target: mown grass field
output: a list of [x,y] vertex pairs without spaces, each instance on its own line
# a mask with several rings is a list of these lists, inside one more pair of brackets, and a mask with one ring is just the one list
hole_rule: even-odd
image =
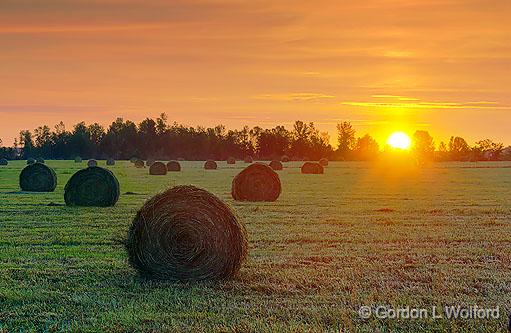
[[[63,187],[73,173],[86,165],[65,161],[46,161],[58,174],[58,187],[54,193],[19,193],[18,176],[25,162],[19,161],[0,168],[0,332],[21,331],[130,332],[162,331],[223,332],[307,331],[384,332],[504,332],[511,303],[511,168],[499,168],[505,164],[437,164],[425,169],[393,172],[392,168],[377,168],[365,163],[331,162],[324,175],[300,175],[298,162],[287,163],[285,169],[279,172],[283,186],[281,197],[274,203],[239,203],[230,199],[231,180],[246,164],[238,162],[232,167],[221,161],[217,171],[204,171],[200,162],[182,162],[183,172],[149,177],[147,169],[136,169],[128,162],[118,162],[112,169],[121,183],[121,198],[114,208],[70,208],[63,205]],[[165,188],[180,184],[193,184],[211,191],[232,205],[250,233],[250,255],[236,280],[213,283],[174,283],[141,281],[129,266],[121,243],[136,211],[150,196]],[[380,305],[422,307],[476,304],[481,307],[500,307],[501,319],[481,320],[426,320],[361,319],[357,313],[361,305]]]

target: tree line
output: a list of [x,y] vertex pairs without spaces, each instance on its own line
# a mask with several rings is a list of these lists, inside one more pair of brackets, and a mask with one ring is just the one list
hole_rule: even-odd
[[[358,137],[351,123],[346,121],[337,124],[337,148],[332,147],[328,132],[320,132],[312,122],[296,121],[290,131],[283,126],[266,129],[258,127],[227,130],[223,125],[212,127],[187,127],[176,122],[169,124],[165,113],[154,119],[148,118],[137,124],[119,117],[106,129],[98,123],[88,124],[81,122],[76,124],[68,131],[62,121],[51,129],[48,125],[40,126],[32,131],[24,129],[15,140],[13,147],[1,147],[0,154],[6,159],[21,159],[41,157],[47,159],[72,159],[76,157],[103,159],[109,158],[120,159],[129,159],[133,158],[169,160],[181,158],[189,160],[203,160],[207,159],[224,160],[230,157],[241,159],[248,155],[264,160],[275,159],[285,155],[295,160],[317,160],[324,157],[334,160],[353,160],[368,161],[377,159],[382,154],[393,152],[389,147],[380,147],[376,140],[368,134]],[[436,145],[428,131],[416,131],[412,138],[414,143],[411,152],[419,160],[454,161],[511,160],[511,146],[505,149],[503,143],[496,143],[488,139],[482,140],[471,146],[462,137],[452,137],[447,144],[443,142]]]

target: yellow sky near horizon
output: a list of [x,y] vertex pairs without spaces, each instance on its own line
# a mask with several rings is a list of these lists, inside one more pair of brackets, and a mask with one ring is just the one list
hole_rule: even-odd
[[0,55],[0,138],[9,146],[19,131],[45,124],[52,126],[61,120],[70,128],[77,121],[98,122],[106,126],[119,116],[137,121],[166,112],[170,120],[193,126],[224,124],[233,129],[244,125],[268,127],[283,124],[290,128],[294,120],[313,121],[323,131],[328,131],[335,143],[335,124],[344,120],[352,121],[360,137],[368,132],[383,144],[391,131],[402,130],[411,134],[418,129],[428,130],[438,142],[452,135],[464,136],[470,143],[487,137],[511,145],[511,19],[511,1],[439,0],[297,1],[185,0],[178,1],[104,0],[3,0],[0,4]]

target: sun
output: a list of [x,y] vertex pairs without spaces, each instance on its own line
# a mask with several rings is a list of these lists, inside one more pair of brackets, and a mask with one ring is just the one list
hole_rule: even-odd
[[410,149],[411,145],[411,140],[409,136],[406,133],[402,132],[395,132],[388,138],[387,143],[390,146],[395,149],[407,150]]

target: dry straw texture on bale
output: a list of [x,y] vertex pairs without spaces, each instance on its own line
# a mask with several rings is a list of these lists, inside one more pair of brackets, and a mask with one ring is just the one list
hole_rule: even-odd
[[242,171],[233,179],[231,191],[232,196],[235,200],[244,201],[276,201],[281,192],[281,183],[278,174],[265,164],[260,163],[256,163],[247,167]]
[[323,166],[328,166],[329,162],[330,161],[326,158],[322,158],[319,160],[319,164]]
[[207,170],[213,170],[217,169],[217,163],[215,161],[211,160],[207,160],[204,165],[204,168]]
[[94,159],[90,159],[89,161],[88,159],[87,166],[90,167],[94,167],[98,165],[97,161]]
[[246,232],[244,227],[235,214],[225,203],[211,193],[193,186],[177,186],[155,196],[148,201],[144,205],[138,212],[129,230],[126,245],[130,263],[139,273],[144,278],[165,280],[182,281],[215,280],[233,277],[237,274],[247,254],[248,246]]
[[8,165],[8,161],[4,158],[1,158],[0,161],[0,166],[6,166]]
[[77,163],[82,163],[82,158],[80,157],[75,157],[74,162]]
[[152,175],[166,175],[167,173],[167,167],[164,163],[160,162],[156,162],[152,163],[149,169],[149,174]]
[[282,170],[283,168],[283,166],[281,162],[277,160],[274,160],[270,162],[269,165],[273,170]]
[[156,162],[154,159],[147,159],[146,164],[146,166],[150,167],[152,164]]
[[67,206],[79,206],[102,207],[114,206],[118,200],[120,195],[120,188],[118,180],[111,171],[100,167],[88,167],[77,172],[72,176],[66,185],[64,191],[65,191],[64,198]]
[[177,172],[181,171],[181,166],[179,162],[177,161],[169,161],[167,164],[167,171]]
[[109,159],[106,161],[106,165],[110,166],[114,166],[116,163],[117,162],[113,159]]
[[41,192],[52,192],[55,190],[57,183],[57,177],[53,169],[41,163],[34,163],[27,166],[20,172],[19,181],[20,187],[22,191]]
[[253,163],[253,158],[251,156],[247,156],[244,158],[244,162],[247,163]]
[[136,160],[134,163],[135,167],[138,168],[144,168],[145,166],[145,165],[144,161],[140,160]]
[[289,162],[290,160],[290,159],[287,155],[283,155],[281,158],[281,161],[284,162]]
[[233,157],[229,157],[226,162],[228,163],[226,164],[235,164],[236,162],[235,158]]
[[36,160],[32,158],[28,158],[27,161],[27,165],[30,165],[36,163]]
[[311,162],[307,162],[303,164],[301,168],[301,173],[304,174],[322,174],[324,173],[324,169],[323,166],[318,163]]

